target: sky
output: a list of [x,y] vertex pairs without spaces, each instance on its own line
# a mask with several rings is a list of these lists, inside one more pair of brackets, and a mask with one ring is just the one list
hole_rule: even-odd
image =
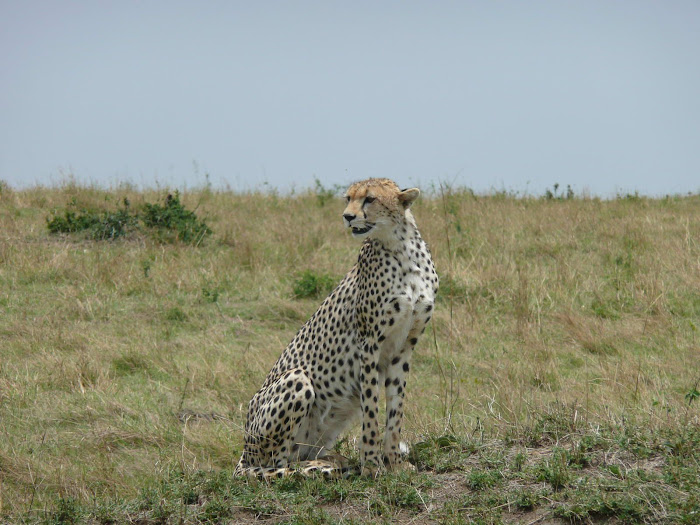
[[187,189],[206,185],[243,191],[258,189],[303,190],[318,180],[327,188],[370,177],[390,177],[403,187],[467,186],[478,192],[511,191],[538,196],[556,183],[577,193],[604,197],[633,192],[651,196],[700,191],[700,4],[697,0],[475,1],[266,1],[0,0],[0,179],[14,188],[60,184],[70,179],[112,188],[124,182],[142,187]]

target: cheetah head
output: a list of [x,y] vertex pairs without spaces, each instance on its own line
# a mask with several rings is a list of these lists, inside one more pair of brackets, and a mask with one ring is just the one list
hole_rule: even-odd
[[347,204],[343,214],[344,224],[351,229],[352,235],[357,238],[374,237],[380,237],[392,231],[397,224],[401,224],[411,212],[407,210],[421,192],[416,188],[400,190],[394,182],[388,179],[376,179],[372,178],[352,184],[345,193]]

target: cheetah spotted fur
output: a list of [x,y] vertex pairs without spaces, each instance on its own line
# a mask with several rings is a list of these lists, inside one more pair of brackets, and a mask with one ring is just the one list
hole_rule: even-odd
[[[410,206],[420,193],[417,188],[402,190],[390,179],[369,179],[351,185],[346,193],[347,205],[343,213],[344,223],[356,238],[364,239],[357,263],[304,326],[299,331],[273,367],[262,386],[249,403],[242,456],[236,469],[236,475],[263,478],[280,477],[298,472],[305,474],[316,472],[335,477],[351,472],[344,458],[331,451],[340,435],[356,420],[362,419],[362,435],[360,449],[361,474],[375,475],[385,469],[392,471],[413,467],[404,461],[405,451],[400,441],[406,381],[413,349],[431,317],[438,286],[438,279],[428,247],[419,234]],[[379,398],[381,384],[385,389],[386,417],[383,440],[379,428]]]

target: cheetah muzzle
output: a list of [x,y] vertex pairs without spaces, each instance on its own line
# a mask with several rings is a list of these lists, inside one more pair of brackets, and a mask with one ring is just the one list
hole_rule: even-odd
[[[356,264],[308,321],[304,324],[279,358],[248,406],[243,452],[236,470],[237,475],[267,478],[280,477],[297,473],[341,477],[353,472],[346,459],[332,451],[339,436],[358,420],[362,421],[360,452],[361,473],[368,474],[412,468],[405,461],[406,452],[400,439],[403,419],[406,382],[413,350],[431,317],[438,286],[438,279],[428,247],[421,237],[410,209],[420,192],[415,188],[402,190],[389,179],[369,179],[351,185],[346,192],[347,205],[343,213],[345,224],[355,237],[364,238]],[[386,419],[382,435],[379,425],[379,399],[382,386],[386,405]]]

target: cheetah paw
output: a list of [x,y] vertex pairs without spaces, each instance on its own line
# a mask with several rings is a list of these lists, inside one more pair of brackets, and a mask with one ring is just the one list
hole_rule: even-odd
[[359,474],[364,477],[375,478],[386,472],[386,468],[377,466],[377,465],[370,463],[366,463],[368,464],[363,465]]

